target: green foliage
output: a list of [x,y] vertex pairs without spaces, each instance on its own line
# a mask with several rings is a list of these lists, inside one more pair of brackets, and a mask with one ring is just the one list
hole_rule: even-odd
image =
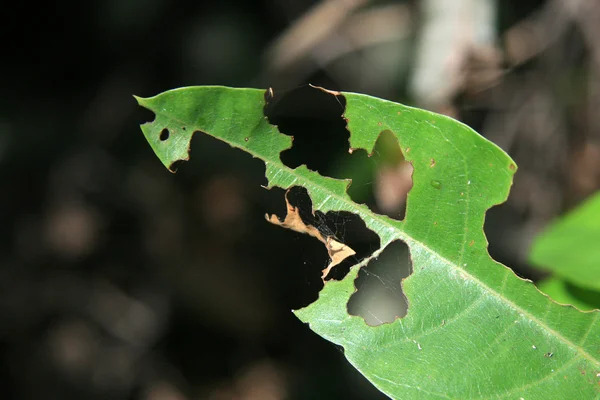
[[535,239],[530,254],[530,259],[533,264],[551,271],[558,277],[584,288],[600,290],[600,191],[563,217],[559,219]]
[[582,288],[558,278],[549,278],[538,283],[537,286],[540,290],[551,297],[555,301],[562,304],[569,304],[576,307],[581,310],[586,311],[596,309],[600,309],[600,293],[592,290]]
[[592,196],[579,206],[553,223],[534,240],[529,258],[533,264],[553,272],[553,277],[538,283],[538,288],[559,303],[572,305],[581,310],[587,310],[600,309],[600,246],[598,246],[600,235],[600,192]]
[[[348,360],[384,393],[395,399],[475,398],[538,399],[594,398],[599,395],[600,349],[600,332],[597,312],[583,313],[571,307],[558,305],[542,294],[529,282],[516,277],[513,272],[490,258],[482,227],[486,210],[506,199],[516,166],[504,152],[466,126],[448,117],[360,94],[340,93],[346,100],[345,115],[350,133],[350,147],[371,152],[380,133],[387,130],[396,135],[405,158],[414,165],[413,186],[408,196],[405,220],[400,221],[376,214],[364,205],[354,203],[346,192],[349,182],[322,176],[304,166],[292,169],[280,162],[280,153],[291,146],[291,140],[267,122],[263,114],[264,90],[217,87],[191,87],[169,91],[148,99],[137,98],[139,103],[156,114],[156,120],[141,126],[145,136],[164,165],[170,168],[175,161],[187,159],[191,136],[196,131],[204,132],[265,161],[268,187],[303,186],[309,192],[315,211],[348,211],[358,215],[381,238],[381,248],[350,271],[342,281],[327,281],[316,302],[294,313],[318,334],[343,347]],[[377,327],[368,326],[361,317],[349,315],[347,306],[359,268],[376,258],[392,241],[403,240],[410,249],[414,272],[402,282],[409,304],[407,316]]]

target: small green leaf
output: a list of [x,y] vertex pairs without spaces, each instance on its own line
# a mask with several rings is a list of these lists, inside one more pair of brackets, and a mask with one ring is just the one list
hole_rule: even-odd
[[589,289],[600,290],[600,191],[576,208],[552,224],[546,230],[536,237],[533,243],[530,255],[530,261],[535,265],[552,271],[558,276],[575,284]]
[[[302,166],[292,169],[280,162],[280,153],[291,146],[291,139],[269,124],[263,114],[265,91],[216,87],[190,87],[166,92],[155,97],[137,100],[157,115],[155,120],[141,128],[160,160],[169,168],[176,160],[187,159],[191,134],[197,130],[213,136],[264,160],[269,187],[303,186],[310,195],[314,209],[322,211],[347,211],[358,215],[381,238],[381,248],[359,265],[354,267],[342,281],[328,281],[315,302],[295,314],[321,336],[343,347],[348,360],[384,393],[395,399],[589,399],[599,396],[600,352],[599,312],[583,313],[571,307],[559,305],[540,293],[531,282],[520,279],[509,269],[490,259],[482,227],[486,210],[506,199],[516,166],[504,152],[468,127],[448,117],[360,94],[328,92],[345,98],[351,149],[364,149],[370,154],[381,132],[390,131],[396,136],[406,160],[413,164],[413,186],[408,195],[405,220],[399,221],[374,213],[364,205],[353,203],[346,191],[349,181],[325,177]],[[359,268],[383,252],[390,243],[399,239],[409,246],[414,271],[402,284],[409,303],[407,316],[377,327],[368,326],[361,317],[349,315],[347,306]]]
[[573,285],[563,280],[556,278],[550,278],[537,283],[538,289],[549,296],[555,301],[562,304],[569,304],[583,311],[598,309],[600,309],[600,292],[584,289]]

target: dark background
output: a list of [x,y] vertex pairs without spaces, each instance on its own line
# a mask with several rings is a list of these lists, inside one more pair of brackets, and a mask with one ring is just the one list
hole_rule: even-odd
[[[463,120],[508,151],[520,167],[509,201],[489,213],[486,224],[492,255],[526,277],[536,279],[543,275],[526,264],[530,239],[551,219],[573,206],[599,187],[600,177],[600,5],[591,0],[569,13],[556,1],[489,1],[496,14],[490,21],[463,13],[453,22],[451,13],[442,13],[456,32],[467,31],[459,40],[436,43],[427,33],[426,12],[431,2],[268,0],[175,1],[157,0],[112,0],[53,4],[16,2],[3,12],[0,87],[0,393],[2,399],[138,399],[161,400],[200,399],[385,399],[345,361],[342,350],[316,336],[289,311],[313,302],[320,288],[320,270],[328,263],[324,247],[316,240],[267,224],[264,213],[284,214],[283,190],[264,190],[264,165],[259,161],[216,140],[198,135],[192,142],[192,159],[172,175],[158,162],[137,126],[153,116],[137,106],[132,94],[147,97],[178,86],[219,85],[274,88],[278,99],[267,115],[285,133],[295,135],[295,147],[283,160],[290,165],[306,164],[326,174],[355,178],[354,197],[376,207],[381,200],[373,190],[373,162],[360,154],[351,172],[343,173],[347,134],[339,117],[341,107],[307,88],[307,82],[333,89],[361,92],[442,112]],[[325,223],[333,232],[368,246],[377,246],[348,216],[335,216]],[[480,40],[465,27],[471,23],[493,32],[493,41]],[[431,74],[433,85],[415,91],[414,81],[422,72]],[[298,201],[306,211],[311,206],[299,193]],[[434,56],[422,55],[433,40]],[[456,1],[470,10],[474,1]]]

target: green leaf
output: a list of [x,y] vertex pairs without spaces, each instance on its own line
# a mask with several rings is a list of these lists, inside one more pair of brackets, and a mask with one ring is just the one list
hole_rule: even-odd
[[563,280],[553,277],[540,282],[536,285],[541,291],[549,296],[555,301],[562,304],[569,304],[583,311],[598,309],[600,309],[600,292],[584,289],[573,285]]
[[575,284],[589,289],[600,290],[600,191],[576,208],[552,224],[546,230],[536,237],[533,243],[530,255],[530,261],[535,265],[552,271],[558,276]]
[[[348,360],[384,393],[395,399],[484,399],[593,398],[599,395],[600,351],[600,332],[597,312],[583,313],[571,307],[558,305],[539,292],[531,282],[520,279],[511,270],[490,259],[482,227],[486,210],[506,199],[516,166],[504,152],[466,126],[448,117],[360,94],[329,92],[345,98],[351,148],[371,152],[380,133],[386,129],[396,135],[405,158],[414,165],[413,186],[408,196],[405,220],[401,221],[373,213],[364,205],[354,203],[346,192],[349,182],[321,176],[303,166],[293,169],[282,164],[278,154],[291,146],[291,139],[269,124],[263,115],[264,91],[218,87],[193,87],[173,90],[148,99],[138,99],[139,103],[156,114],[156,120],[141,127],[160,160],[168,167],[175,161],[187,158],[191,134],[197,130],[213,136],[264,160],[269,187],[304,186],[309,193],[314,208],[323,212],[345,210],[356,214],[381,238],[381,248],[359,265],[354,267],[342,281],[327,281],[316,302],[295,314],[321,336],[343,347]],[[361,317],[348,315],[347,306],[359,268],[375,258],[394,240],[403,240],[409,246],[414,272],[402,283],[409,305],[407,316],[377,327],[368,326]],[[169,129],[169,139],[161,141],[160,136],[164,129]]]

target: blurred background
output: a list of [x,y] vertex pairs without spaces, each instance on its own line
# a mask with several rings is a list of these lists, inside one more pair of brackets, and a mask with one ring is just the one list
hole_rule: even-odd
[[[284,133],[295,135],[295,147],[281,156],[288,166],[303,164],[332,176],[354,178],[351,195],[377,210],[401,217],[402,198],[410,186],[410,176],[397,160],[389,159],[384,148],[371,159],[360,153],[349,162],[341,104],[306,87],[309,82],[329,89],[360,92],[444,113],[466,122],[508,152],[520,166],[508,203],[490,210],[485,223],[492,255],[522,276],[536,280],[543,276],[526,263],[531,238],[551,220],[579,203],[600,186],[600,3],[594,0],[420,0],[406,1],[330,0],[223,0],[217,1],[95,0],[71,3],[12,3],[4,13],[1,60],[0,145],[0,399],[129,399],[174,400],[385,399],[345,361],[342,350],[316,336],[289,311],[314,302],[321,286],[320,273],[327,263],[326,249],[317,240],[268,224],[264,213],[284,214],[283,190],[264,190],[264,166],[260,161],[211,138],[196,135],[192,143],[191,161],[180,165],[178,174],[170,174],[153,154],[138,127],[153,115],[137,106],[132,94],[147,97],[171,88],[193,85],[220,85],[274,88],[276,97],[265,113]],[[318,216],[324,226],[368,255],[379,242],[349,215]],[[403,301],[398,285],[403,272],[389,268],[372,274],[383,284],[380,291],[363,299],[372,311]],[[408,257],[402,245],[381,262],[392,267]],[[295,192],[297,204],[310,211],[310,201]]]

